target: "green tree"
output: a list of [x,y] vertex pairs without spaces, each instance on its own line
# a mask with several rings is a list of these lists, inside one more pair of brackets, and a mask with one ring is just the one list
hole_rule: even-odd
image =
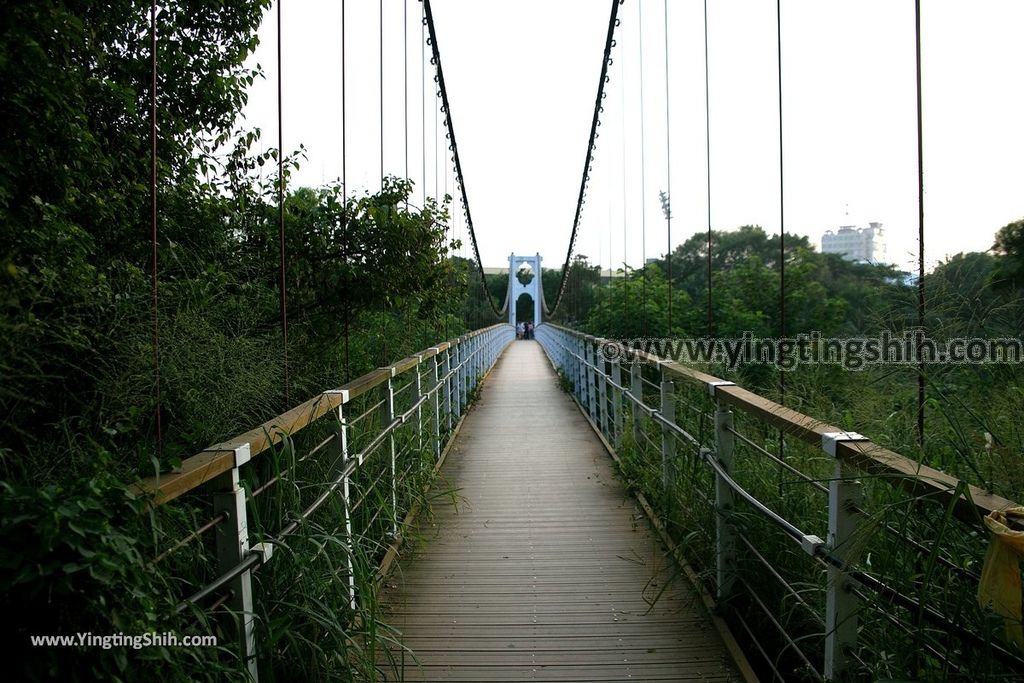
[[[643,272],[633,272],[627,277],[613,279],[609,285],[594,290],[595,304],[589,312],[585,328],[592,334],[617,338],[636,338],[646,336],[668,336],[667,319],[668,283],[661,270],[656,264],[649,264],[646,270],[646,285]],[[672,292],[673,310],[673,335],[691,336],[696,326],[696,311],[687,292],[675,288]]]
[[[124,288],[114,280],[142,285],[148,250],[148,75],[149,69],[148,18],[136,2],[81,3],[52,0],[41,3],[4,3],[0,11],[0,80],[6,85],[0,115],[0,255],[4,310],[0,325],[5,350],[0,361],[0,396],[5,448],[26,449],[40,430],[40,422],[59,432],[78,433],[82,428],[64,417],[92,410],[105,356],[118,342],[112,324],[119,319],[118,305]],[[175,208],[192,205],[201,185],[201,172],[212,163],[214,146],[225,140],[256,74],[242,65],[256,45],[256,29],[268,2],[207,3],[194,0],[164,6],[158,17],[160,78],[158,89],[161,202],[171,210],[164,214],[161,229],[166,239],[181,244],[197,233],[193,220],[181,220]]]
[[991,275],[991,281],[996,286],[1003,289],[1019,288],[1024,285],[1024,218],[1004,226],[997,232],[995,243],[992,248],[996,256],[996,263]]

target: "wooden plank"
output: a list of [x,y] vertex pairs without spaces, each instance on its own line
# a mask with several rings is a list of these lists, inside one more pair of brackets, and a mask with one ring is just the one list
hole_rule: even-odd
[[664,553],[634,500],[615,477],[607,454],[569,398],[559,390],[552,371],[536,341],[514,342],[498,363],[479,402],[469,414],[441,474],[459,491],[453,504],[438,503],[416,532],[424,540],[406,553],[384,585],[385,621],[402,632],[419,663],[407,655],[404,671],[389,674],[388,680],[534,680],[742,680],[699,598]]

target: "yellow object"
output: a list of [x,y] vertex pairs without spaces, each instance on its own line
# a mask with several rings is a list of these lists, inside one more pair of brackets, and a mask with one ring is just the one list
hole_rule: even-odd
[[992,540],[986,555],[978,590],[978,600],[982,607],[989,607],[1004,618],[1006,637],[1024,650],[1024,629],[1022,625],[1022,586],[1020,562],[1024,557],[1024,531],[1017,531],[1010,527],[1010,520],[1024,523],[1024,507],[1017,507],[1002,511],[994,511],[983,520],[992,534]]

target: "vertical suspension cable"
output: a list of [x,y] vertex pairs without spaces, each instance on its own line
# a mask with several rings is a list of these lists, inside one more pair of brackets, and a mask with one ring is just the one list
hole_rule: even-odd
[[[611,194],[608,190],[608,289],[610,290],[612,285],[614,285],[615,275],[615,260],[612,256],[613,246],[612,248],[611,211]],[[613,176],[610,165],[608,168],[608,189],[611,190],[611,180]]]
[[707,333],[709,337],[714,337],[714,324],[712,290],[712,228],[711,181],[710,108],[709,85],[709,65],[707,0],[704,0],[704,50],[705,114],[706,152],[707,207],[707,312]]
[[[622,61],[621,70],[623,75],[620,96],[621,151],[622,155],[621,173],[622,181],[622,218],[623,240],[623,263],[624,267],[623,288],[623,319],[628,321],[629,305],[628,236],[627,228],[628,220],[627,199],[628,201],[626,169],[627,164],[626,119],[626,73],[624,60],[627,52],[623,48],[620,60]],[[634,334],[633,328],[629,328],[627,335]]]
[[[439,191],[441,184],[439,177],[440,173],[441,163],[439,156],[439,132],[438,117],[440,105],[437,94],[438,90],[435,86],[434,119],[434,129],[433,133],[434,151],[433,166],[434,188],[434,194],[435,204],[439,207],[441,205]],[[444,338],[449,339],[449,315],[447,310],[444,316]],[[435,72],[434,78],[437,83],[438,77]]]
[[[347,175],[347,111],[346,60],[347,56],[346,45],[346,0],[341,0],[341,84],[342,152],[343,227],[347,225],[348,198]],[[344,376],[345,384],[350,380],[350,319],[351,311],[349,294],[346,287],[344,298],[344,344],[343,348]]]
[[613,63],[611,52],[615,45],[614,32],[619,23],[617,16],[619,7],[624,0],[612,0],[608,27],[593,116],[576,210],[574,217],[562,278],[555,301],[548,310],[549,315],[555,314],[560,304],[565,286],[568,268],[574,252],[579,231],[582,210],[586,200],[586,192],[589,185],[597,138],[599,137],[597,129],[601,124],[600,116],[603,111],[603,101],[606,97],[605,85],[609,80],[608,69]]
[[283,143],[283,78],[282,55],[282,0],[277,1],[277,50],[278,72],[277,95],[278,123],[278,189],[279,267],[279,290],[283,353],[284,398],[286,406],[290,403],[290,378],[288,354],[288,328],[285,229],[284,192],[285,185]]
[[341,145],[342,149],[341,170],[341,182],[344,197],[347,201],[347,112],[346,61],[347,57],[346,38],[346,0],[341,0],[341,22],[340,26],[341,34]]
[[154,374],[154,392],[155,408],[154,412],[156,453],[158,458],[163,454],[163,443],[161,407],[161,385],[159,338],[158,281],[158,254],[157,249],[158,227],[157,200],[157,69],[156,2],[152,1],[150,9],[150,62],[151,72],[149,101],[150,129],[150,227],[151,257],[151,291],[152,359]]
[[421,11],[421,129],[422,194],[421,208],[426,206],[427,187],[426,164],[426,101],[425,97],[426,79],[426,58],[425,54],[426,38],[426,21],[425,6]]
[[[408,68],[408,0],[403,0],[403,90],[404,104],[403,108],[404,124],[404,153],[405,179],[408,181],[410,177],[409,172],[409,113]],[[409,206],[408,195],[406,195],[405,205],[407,212]]]
[[[786,332],[785,285],[785,206],[784,180],[783,105],[781,23],[781,0],[777,0],[777,52],[778,86],[779,149],[779,184],[780,206],[780,226],[779,230],[780,240],[779,263],[780,284],[779,303],[780,325],[780,337],[785,337]],[[780,402],[784,402],[784,375],[780,373]]]
[[[783,81],[782,58],[781,21],[781,0],[776,0],[777,30],[778,109],[779,129],[779,199],[780,203],[779,252],[779,320],[780,339],[786,336],[785,312],[785,220],[784,161],[783,112]],[[779,374],[779,403],[785,405],[785,377],[784,372],[780,367]],[[779,452],[780,458],[784,458],[785,446],[785,437],[784,430],[779,429]],[[782,469],[779,468],[779,495],[783,495]]]
[[664,36],[665,58],[665,106],[666,128],[666,171],[667,175],[666,202],[665,210],[667,226],[666,276],[668,296],[667,319],[667,336],[672,337],[672,219],[670,203],[671,199],[671,157],[670,116],[670,91],[669,58],[668,0],[664,0]]
[[642,303],[641,320],[642,334],[646,336],[648,332],[647,317],[647,286],[646,233],[646,178],[645,143],[644,81],[643,52],[642,1],[638,1],[638,35],[639,69],[640,128],[641,146],[641,238],[642,260]]
[[438,140],[439,136],[438,115],[439,105],[435,100],[434,113],[434,133],[433,137],[434,145],[434,198],[436,203],[440,204],[439,185],[439,168],[440,164],[439,155],[439,144]]
[[923,357],[921,353],[922,341],[925,330],[925,291],[924,286],[925,264],[924,260],[925,248],[924,172],[923,151],[922,67],[921,46],[921,0],[915,0],[916,83],[917,128],[918,184],[919,221],[918,230],[919,249],[918,254],[918,280],[917,284],[918,306],[918,345],[917,422],[918,444],[923,447],[925,439],[925,381]]
[[383,0],[379,0],[379,94],[380,120],[379,124],[380,136],[380,167],[381,189],[383,192],[384,186],[384,75],[384,31]]
[[[385,143],[384,136],[384,23],[383,0],[379,0],[379,108],[380,118],[379,122],[380,138],[380,172],[381,192],[383,195],[385,174],[384,167],[384,147]],[[381,366],[385,365],[388,361],[387,336],[387,309],[386,296],[381,301],[381,318],[380,322],[381,336]]]
[[342,138],[342,187],[345,198],[347,200],[347,100],[346,73],[346,0],[341,0],[341,118],[342,128],[341,132]]

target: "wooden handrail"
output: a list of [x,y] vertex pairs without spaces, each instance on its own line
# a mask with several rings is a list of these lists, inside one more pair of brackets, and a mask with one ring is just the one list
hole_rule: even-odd
[[[715,386],[721,379],[648,352],[629,348],[629,356],[649,365],[663,369],[673,376],[714,389],[715,395],[732,406],[812,446],[821,447],[823,434],[845,430],[789,408],[735,385]],[[869,474],[893,479],[895,483],[918,495],[931,496],[945,504],[951,502],[961,482],[957,478],[903,456],[869,440],[859,441],[839,441],[835,454],[844,461]],[[975,525],[980,524],[980,518],[993,512],[1018,506],[1018,503],[968,483],[965,494],[960,494],[954,504],[954,512],[961,520]],[[583,333],[547,322],[551,327],[596,344],[616,344],[625,352],[625,344]]]
[[499,323],[466,334],[449,341],[445,341],[389,365],[371,371],[333,390],[321,393],[251,430],[226,441],[209,447],[183,461],[180,471],[148,477],[134,483],[128,488],[132,493],[146,500],[149,506],[158,507],[206,483],[232,468],[236,450],[247,445],[253,458],[280,442],[284,437],[293,435],[340,405],[368,392],[384,383],[392,377],[405,372],[425,360],[458,344],[506,324]]

